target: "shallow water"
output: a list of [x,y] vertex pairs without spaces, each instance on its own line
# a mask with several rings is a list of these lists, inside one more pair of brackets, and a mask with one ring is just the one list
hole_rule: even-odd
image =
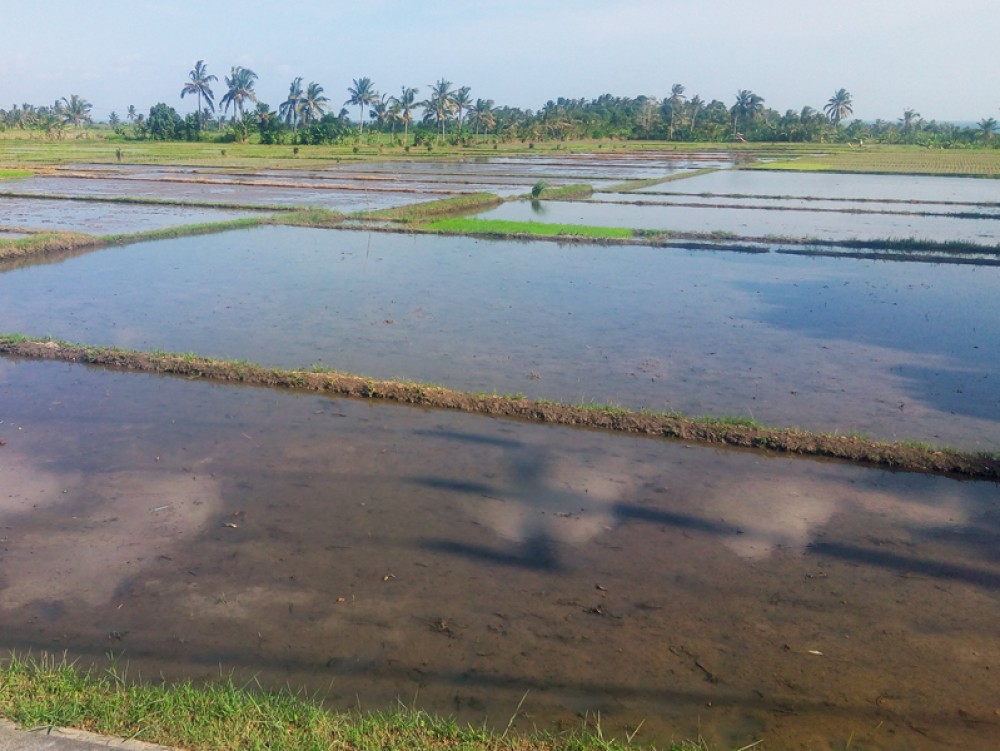
[[[998,181],[990,179],[909,175],[880,175],[786,172],[755,170],[727,170],[696,176],[671,185],[672,189],[694,192],[794,196],[808,196],[820,198],[898,198],[916,200],[944,200],[970,202],[998,202]],[[664,189],[661,185],[648,188],[654,191]]]
[[226,221],[260,214],[255,211],[112,203],[50,199],[21,199],[0,197],[0,225],[6,225],[38,229],[82,232],[96,235],[144,231],[191,224]]
[[694,194],[643,193],[639,194],[594,192],[593,199],[598,202],[640,202],[644,204],[676,205],[693,204],[710,204],[714,207],[767,208],[793,210],[872,213],[877,212],[912,214],[916,213],[955,214],[969,213],[994,215],[1000,218],[1000,207],[973,203],[947,204],[939,202],[902,202],[891,200],[876,201],[871,199],[860,201],[843,199],[781,198],[766,197],[750,198]]
[[397,193],[386,191],[342,190],[244,185],[227,183],[167,182],[160,180],[103,178],[33,177],[19,184],[17,192],[47,195],[118,197],[125,196],[181,201],[217,202],[272,206],[316,206],[344,212],[390,208],[425,201],[429,197],[415,193]]
[[323,697],[331,707],[376,709],[402,702],[503,728],[523,699],[516,728],[575,727],[598,712],[604,732],[621,736],[643,722],[639,737],[657,740],[702,736],[715,747],[738,747],[764,738],[769,748],[985,749],[997,745],[999,526],[995,484],[956,481],[445,413],[0,358],[0,579],[0,648],[54,652],[101,664],[110,650],[134,675],[212,680],[227,674]]
[[943,443],[993,451],[1000,442],[1000,350],[991,345],[1000,323],[994,299],[1000,280],[999,268],[742,254],[642,247],[561,246],[552,242],[514,243],[443,237],[271,227],[120,247],[0,274],[0,318],[4,330],[145,350],[181,351],[289,367],[324,366],[381,378],[413,379],[472,391],[511,392],[575,403],[591,401],[689,413],[752,417],[769,424]]
[[898,239],[913,238],[943,242],[956,241],[993,245],[1000,244],[1000,219],[967,219],[937,216],[872,215],[810,211],[781,211],[719,207],[693,207],[608,203],[589,200],[542,202],[540,209],[525,201],[507,203],[476,216],[487,220],[529,221],[685,232],[727,232],[748,237],[778,236],[837,240],[854,239]]

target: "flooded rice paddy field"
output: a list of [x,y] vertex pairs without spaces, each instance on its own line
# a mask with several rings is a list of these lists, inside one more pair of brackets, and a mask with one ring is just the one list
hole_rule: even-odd
[[820,212],[816,211],[788,211],[727,207],[703,207],[610,203],[592,199],[580,201],[509,202],[477,216],[489,220],[526,221],[688,232],[725,232],[748,237],[768,236],[838,240],[859,239],[863,240],[915,238],[940,242],[955,241],[994,245],[1000,237],[1000,215],[995,219],[968,219],[949,216],[909,216]]
[[599,712],[604,732],[623,734],[642,724],[640,738],[701,737],[726,749],[763,739],[769,748],[969,749],[995,746],[1000,568],[996,486],[938,478],[388,406],[0,358],[0,590],[0,641],[5,647],[60,652],[100,663],[109,650],[127,660],[133,675],[215,679],[231,670],[271,688],[300,687],[336,708],[377,708],[402,700],[442,714],[503,727],[523,699],[516,728],[579,726],[583,714]]
[[257,215],[254,211],[160,205],[116,203],[37,198],[9,198],[0,196],[0,226],[13,226],[44,230],[71,231],[99,235],[153,230],[188,224],[228,221],[234,219]]
[[[16,192],[49,195],[110,198],[126,196],[174,201],[196,201],[271,206],[277,205],[294,207],[313,206],[346,212],[391,208],[429,200],[427,195],[379,190],[342,190],[319,187],[307,188],[260,186],[219,181],[210,183],[202,182],[172,182],[163,180],[99,178],[86,179],[69,177],[35,177],[18,183]],[[13,199],[0,197],[0,209],[9,201],[31,199]],[[449,197],[449,193],[433,197]]]
[[990,451],[1000,442],[1000,352],[991,344],[998,326],[995,298],[1000,268],[852,260],[637,247],[607,247],[283,227],[264,228],[117,247],[0,273],[0,317],[6,329],[91,344],[188,352],[291,368],[317,365],[365,375],[437,383],[463,390],[523,394],[573,403],[594,402],[687,413],[752,417],[768,424],[938,443]]
[[[662,741],[699,736],[723,748],[764,740],[769,748],[969,749],[1000,745],[997,708],[1000,518],[995,486],[401,407],[0,358],[0,647],[102,659],[112,650],[144,676],[215,679],[231,670],[273,688],[302,688],[337,708],[379,709],[399,701],[503,728],[523,698],[517,729],[575,727],[598,711],[605,731]],[[131,348],[175,350],[291,367],[319,365],[380,377],[436,382],[463,389],[754,418],[766,423],[996,450],[1000,437],[998,268],[664,249],[480,241],[469,238],[267,227],[107,249],[0,268],[0,329]],[[309,189],[230,183],[315,180],[329,199],[338,181],[415,187],[522,191],[537,179],[605,185],[734,163],[727,155],[616,154],[358,165],[238,173],[214,168],[83,165],[101,178],[51,177],[46,190],[162,191],[158,197],[275,203]],[[989,181],[722,171],[654,187],[653,191],[796,197],[934,201],[996,202]],[[0,226],[120,232],[245,215],[241,212],[2,198],[0,209],[25,205],[17,219],[0,214]],[[785,234],[816,234],[824,213],[730,210],[731,214],[788,216]],[[719,230],[728,210],[628,207],[683,212],[696,231]],[[878,216],[881,236],[924,232],[923,217]],[[371,190],[369,208],[441,196]],[[982,231],[996,244],[993,223],[947,219]],[[545,202],[546,213],[585,205]],[[168,182],[194,176],[226,184]]]

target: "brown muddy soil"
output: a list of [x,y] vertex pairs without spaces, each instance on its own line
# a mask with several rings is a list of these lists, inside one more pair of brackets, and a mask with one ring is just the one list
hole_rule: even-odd
[[338,708],[379,709],[399,701],[503,729],[520,704],[516,729],[574,727],[599,713],[603,732],[657,741],[703,736],[713,748],[737,748],[760,741],[772,749],[985,749],[997,746],[998,649],[994,631],[1000,612],[999,520],[994,485],[555,427],[274,390],[253,390],[40,361],[0,359],[0,559],[0,648],[55,652],[101,666],[109,653],[135,677],[214,679],[230,673],[270,688],[292,687]]
[[24,357],[89,363],[122,369],[260,386],[286,388],[516,419],[559,425],[652,436],[806,456],[825,457],[902,470],[990,479],[1000,479],[1000,456],[899,443],[876,441],[857,436],[820,434],[797,430],[734,424],[620,409],[591,408],[498,395],[476,395],[435,386],[380,380],[333,372],[316,372],[276,369],[207,358],[123,351],[115,348],[76,347],[51,341],[39,342],[0,339],[0,353]]

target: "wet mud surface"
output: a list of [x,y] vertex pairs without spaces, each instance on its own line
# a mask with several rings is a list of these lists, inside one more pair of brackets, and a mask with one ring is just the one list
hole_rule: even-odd
[[582,714],[600,712],[604,730],[622,734],[643,722],[640,738],[702,737],[732,747],[762,739],[775,748],[989,749],[1000,736],[997,716],[1000,516],[994,484],[956,481],[433,412],[85,369],[77,365],[0,361],[0,631],[3,647],[63,652],[99,663],[110,650],[128,662],[134,675],[213,679],[231,670],[271,687],[300,686],[338,708],[376,708],[400,700],[466,720],[504,726],[524,697],[518,728],[577,726]]
[[1000,442],[1000,353],[988,343],[999,324],[993,301],[1000,271],[995,268],[701,252],[654,248],[612,248],[272,227],[116,248],[0,274],[0,319],[8,330],[92,344],[199,354],[291,368],[321,366],[385,379],[396,378],[435,383],[467,391],[511,393],[572,403],[595,402],[686,413],[751,417],[766,424],[829,432],[859,432],[890,440],[921,440],[965,449],[993,451]]

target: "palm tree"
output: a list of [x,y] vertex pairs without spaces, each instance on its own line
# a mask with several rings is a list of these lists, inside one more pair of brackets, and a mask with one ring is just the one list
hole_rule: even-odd
[[478,135],[481,126],[484,130],[484,136],[488,136],[489,128],[495,125],[496,121],[494,111],[495,102],[491,99],[477,99],[474,108],[472,110],[476,125],[476,135]]
[[56,102],[56,113],[62,117],[64,123],[68,124],[71,123],[78,128],[91,120],[90,112],[92,105],[83,98],[73,93],[68,99],[64,97]]
[[371,105],[378,100],[378,95],[370,78],[362,77],[363,78],[353,80],[353,85],[347,89],[351,97],[344,103],[359,106],[359,141],[363,136],[364,113],[365,106]]
[[134,105],[129,105],[126,113],[126,117],[130,122],[134,122],[137,118],[138,114]]
[[402,86],[400,97],[393,97],[393,101],[399,108],[399,118],[404,124],[404,145],[406,145],[408,140],[408,125],[412,120],[412,110],[415,105],[415,98],[419,90],[411,87]]
[[190,81],[184,85],[180,94],[182,100],[186,94],[196,94],[198,101],[197,116],[200,129],[203,113],[201,99],[205,98],[208,108],[214,112],[214,94],[209,83],[218,80],[216,76],[207,74],[207,69],[203,60],[198,60],[189,74]]
[[431,96],[419,104],[425,111],[424,120],[428,122],[434,122],[438,129],[439,139],[443,137],[446,120],[454,113],[453,95],[454,93],[451,89],[451,82],[442,78],[435,84],[431,85]]
[[371,105],[369,116],[374,120],[379,131],[379,142],[381,145],[381,134],[384,130],[385,126],[391,119],[390,96],[383,94]]
[[837,126],[842,120],[853,114],[853,102],[851,94],[844,88],[837,90],[824,107],[824,111],[831,121]]
[[108,123],[111,128],[114,129],[120,124],[120,119],[118,115],[115,111],[112,111],[109,116]]
[[690,114],[690,127],[692,132],[695,130],[697,117],[700,112],[705,106],[705,102],[697,94],[688,101],[688,110]]
[[737,99],[731,111],[733,122],[733,135],[739,135],[739,127],[745,128],[745,124],[747,119],[752,121],[757,119],[763,111],[763,98],[749,90],[739,90],[737,94]]
[[300,115],[303,125],[319,121],[325,113],[328,98],[323,95],[324,88],[315,82],[310,82],[305,93],[301,97],[301,113]]
[[279,115],[285,123],[292,126],[294,135],[300,120],[303,93],[302,84],[302,77],[296,77],[290,85],[289,92],[287,99],[279,105]]
[[471,88],[467,86],[463,86],[454,92],[452,96],[452,104],[454,109],[457,113],[457,124],[456,133],[460,135],[462,127],[464,111],[471,108],[472,102],[470,95]]
[[921,117],[920,113],[908,108],[909,109],[904,110],[903,116],[900,121],[904,133],[908,133],[919,126],[919,124]]
[[992,142],[998,123],[994,118],[985,118],[978,122],[977,126],[984,141],[988,145]]
[[669,127],[669,140],[673,140],[674,136],[675,122],[675,116],[682,108],[683,102],[686,98],[684,95],[685,87],[680,84],[673,84],[671,91],[671,95],[668,100],[670,114]]
[[244,106],[247,101],[257,102],[256,92],[254,90],[254,83],[258,77],[254,71],[240,66],[232,66],[230,75],[224,79],[227,91],[220,101],[224,112],[228,111],[230,105],[234,106],[232,121],[235,122],[237,113],[242,117],[244,113]]

